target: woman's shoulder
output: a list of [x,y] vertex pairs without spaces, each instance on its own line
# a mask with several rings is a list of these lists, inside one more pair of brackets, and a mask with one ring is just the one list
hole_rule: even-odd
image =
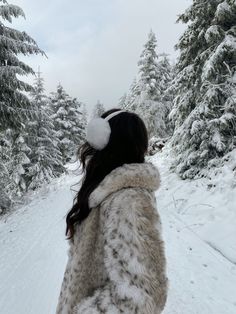
[[145,218],[156,223],[159,219],[159,215],[157,211],[156,205],[156,201],[154,193],[143,188],[133,187],[126,187],[114,193],[107,198],[101,205],[101,214],[107,218],[108,216],[112,215],[114,219],[127,219],[127,215],[132,221],[139,217]]
[[146,203],[150,204],[155,205],[155,196],[154,192],[142,187],[125,187],[110,195],[109,199],[115,204],[116,202],[121,203],[126,203],[130,205],[130,206],[140,204],[140,205]]
[[160,178],[158,169],[150,163],[142,163],[138,164],[125,164],[122,166],[115,169],[104,178],[104,179],[98,186],[91,194],[89,200],[90,207],[94,207],[99,205],[102,202],[108,197],[114,195],[122,195],[126,198],[135,198],[135,194],[143,195],[148,192],[157,190],[160,185]]

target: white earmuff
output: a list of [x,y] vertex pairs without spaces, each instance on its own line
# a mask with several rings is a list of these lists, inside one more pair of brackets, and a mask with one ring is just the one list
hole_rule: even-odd
[[110,125],[108,121],[113,117],[121,113],[122,112],[127,112],[123,110],[119,110],[121,111],[116,111],[107,116],[105,119],[101,118],[95,118],[90,121],[87,126],[87,130],[86,139],[89,144],[94,148],[98,150],[103,150],[101,149],[105,148],[109,141],[111,130]]

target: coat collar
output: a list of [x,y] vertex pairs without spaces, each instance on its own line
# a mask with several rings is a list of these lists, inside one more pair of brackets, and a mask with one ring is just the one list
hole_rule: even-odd
[[145,188],[149,190],[154,191],[158,189],[160,185],[160,177],[158,169],[150,162],[143,163],[137,163],[125,164],[112,170],[102,181],[94,191],[90,194],[89,201],[89,207],[92,208],[97,206],[109,195],[121,189],[125,188],[134,187],[138,187]]

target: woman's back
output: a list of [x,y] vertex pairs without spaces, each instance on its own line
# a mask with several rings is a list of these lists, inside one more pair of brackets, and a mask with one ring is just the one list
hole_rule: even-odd
[[166,301],[167,291],[166,264],[164,246],[161,235],[161,225],[160,218],[156,209],[156,203],[154,192],[160,185],[159,173],[153,164],[144,162],[124,163],[110,171],[88,195],[88,203],[89,213],[86,218],[81,220],[79,224],[75,224],[73,237],[68,240],[70,244],[68,261],[64,276],[56,314],[128,313],[157,314],[163,310]]

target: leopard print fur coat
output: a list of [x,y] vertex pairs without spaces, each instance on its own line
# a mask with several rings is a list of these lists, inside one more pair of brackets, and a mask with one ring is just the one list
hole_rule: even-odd
[[96,314],[100,313],[117,314],[123,313],[128,314],[158,314],[162,312],[167,298],[168,282],[166,275],[166,263],[164,245],[162,238],[160,218],[156,208],[156,203],[154,192],[160,186],[160,179],[158,170],[152,163],[146,162],[140,164],[136,163],[124,165],[115,169],[107,175],[95,190],[89,196],[90,215],[76,228],[74,238],[69,241],[68,260],[63,279],[57,307],[56,314]]

